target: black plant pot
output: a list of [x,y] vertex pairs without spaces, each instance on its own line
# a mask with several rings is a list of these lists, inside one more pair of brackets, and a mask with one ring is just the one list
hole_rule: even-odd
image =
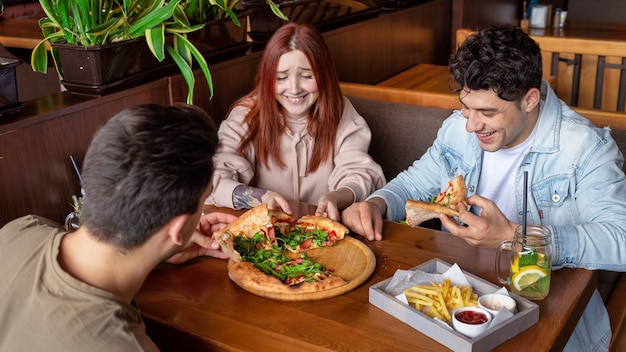
[[241,0],[240,3],[244,9],[250,12],[250,26],[248,34],[253,41],[263,43],[267,42],[273,33],[286,22],[274,15],[265,0]]
[[[52,43],[53,48],[57,48],[63,78],[61,82],[69,91],[87,94],[94,94],[98,95],[128,87],[155,77],[161,77],[175,67],[172,60],[166,58],[163,62],[159,62],[151,53],[144,37],[131,40],[94,46],[71,45],[64,43]],[[156,70],[159,74],[155,75]]]
[[[353,7],[335,2],[320,0],[297,0],[295,1],[288,1],[278,2],[277,5],[283,13],[288,17],[290,22],[301,23],[309,23],[313,24],[322,32],[336,28],[368,18],[376,16],[381,12],[382,8],[377,2],[370,0],[363,0],[361,6]],[[267,42],[274,32],[279,28],[286,23],[274,14],[264,0],[241,0],[242,7],[251,12],[250,19],[250,29],[249,36],[254,42],[263,43]],[[355,1],[356,4],[361,1]]]
[[15,67],[19,65],[22,61],[16,58],[4,57],[0,57],[0,118],[7,117],[11,117],[22,109],[23,104],[18,101],[17,82],[16,78]]
[[203,28],[197,31],[187,34],[188,38],[200,52],[204,55],[207,60],[214,60],[221,59],[245,52],[249,49],[250,44],[247,40],[248,24],[248,19],[249,11],[238,13],[238,19],[241,25],[238,26],[229,18],[207,22]]

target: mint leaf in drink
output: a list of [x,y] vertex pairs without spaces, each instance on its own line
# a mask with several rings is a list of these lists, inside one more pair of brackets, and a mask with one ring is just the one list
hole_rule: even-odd
[[522,267],[530,265],[536,265],[538,260],[538,254],[536,250],[534,249],[525,247],[523,253],[520,258],[519,263],[519,267]]

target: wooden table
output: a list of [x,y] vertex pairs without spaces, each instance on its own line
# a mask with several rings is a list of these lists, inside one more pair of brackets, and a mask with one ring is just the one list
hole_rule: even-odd
[[43,35],[38,23],[38,19],[2,19],[0,22],[0,44],[6,47],[13,48],[32,49],[43,39]]
[[451,76],[448,67],[444,65],[424,64],[418,64],[378,84],[378,85],[383,86],[410,89],[441,93],[453,94],[458,97],[458,93],[453,92],[451,87],[458,86]]
[[[449,71],[448,66],[444,65],[424,64],[418,64],[392,77],[377,84],[380,86],[392,87],[430,92],[449,94],[458,97],[458,93],[454,91],[458,86],[452,77]],[[556,77],[544,75],[544,79],[548,81],[553,88],[556,86]]]
[[[166,351],[364,351],[368,350],[393,351],[440,351],[448,349],[369,303],[368,290],[370,286],[390,277],[399,269],[409,269],[435,257],[450,263],[457,263],[465,270],[495,283],[494,263],[495,251],[476,248],[449,234],[424,228],[413,228],[386,221],[383,232],[384,241],[371,242],[359,236],[375,253],[377,266],[370,278],[353,291],[330,299],[306,302],[287,302],[265,299],[246,292],[227,278],[227,261],[213,258],[203,258],[182,266],[165,266],[155,269],[149,276],[135,299],[144,315],[150,336]],[[540,308],[540,319],[537,324],[496,348],[496,351],[535,351],[562,350],[595,288],[596,280],[594,272],[581,269],[562,269],[553,273],[551,291],[547,299],[537,302]],[[311,207],[303,206],[295,210],[298,215],[311,211]]]

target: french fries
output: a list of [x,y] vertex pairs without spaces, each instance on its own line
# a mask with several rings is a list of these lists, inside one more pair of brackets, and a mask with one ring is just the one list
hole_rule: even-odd
[[478,294],[474,293],[471,286],[466,286],[460,287],[455,285],[451,287],[449,279],[444,279],[442,283],[431,282],[431,286],[425,285],[420,285],[414,286],[403,291],[409,303],[422,312],[433,318],[436,317],[447,322],[451,321],[450,311],[465,306],[478,306],[477,300]]

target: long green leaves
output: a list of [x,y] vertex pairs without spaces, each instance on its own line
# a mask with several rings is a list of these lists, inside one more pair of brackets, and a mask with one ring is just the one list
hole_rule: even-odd
[[274,14],[275,15],[285,21],[289,21],[288,17],[282,13],[282,12],[275,3],[271,0],[266,0],[266,2]]
[[[208,65],[204,57],[187,38],[186,34],[201,29],[206,21],[229,17],[235,24],[241,25],[235,13],[239,0],[38,0],[46,16],[39,21],[44,38],[34,49],[31,56],[31,66],[34,71],[46,72],[48,65],[47,44],[63,40],[69,44],[91,46],[127,40],[143,36],[154,56],[160,61],[164,60],[166,53],[170,55],[180,70],[189,88],[188,102],[192,103],[195,81],[192,68],[195,63],[201,70],[206,80],[212,98],[213,92],[213,84]],[[265,1],[279,18],[287,19],[272,0]],[[63,73],[59,63],[57,51],[53,48],[51,52],[58,73],[63,77]],[[168,36],[173,36],[173,45],[168,44]]]
[[181,0],[176,0],[165,4],[167,5],[156,10],[151,12],[137,21],[137,22],[130,27],[129,32],[131,38],[135,38],[144,35],[146,31],[157,26],[165,25],[163,24],[172,17],[175,9],[179,4]]
[[164,49],[165,47],[165,25],[161,25],[151,29],[147,29],[145,33],[146,41],[148,45],[150,50],[153,54],[158,60],[160,63],[165,57],[165,53]]

